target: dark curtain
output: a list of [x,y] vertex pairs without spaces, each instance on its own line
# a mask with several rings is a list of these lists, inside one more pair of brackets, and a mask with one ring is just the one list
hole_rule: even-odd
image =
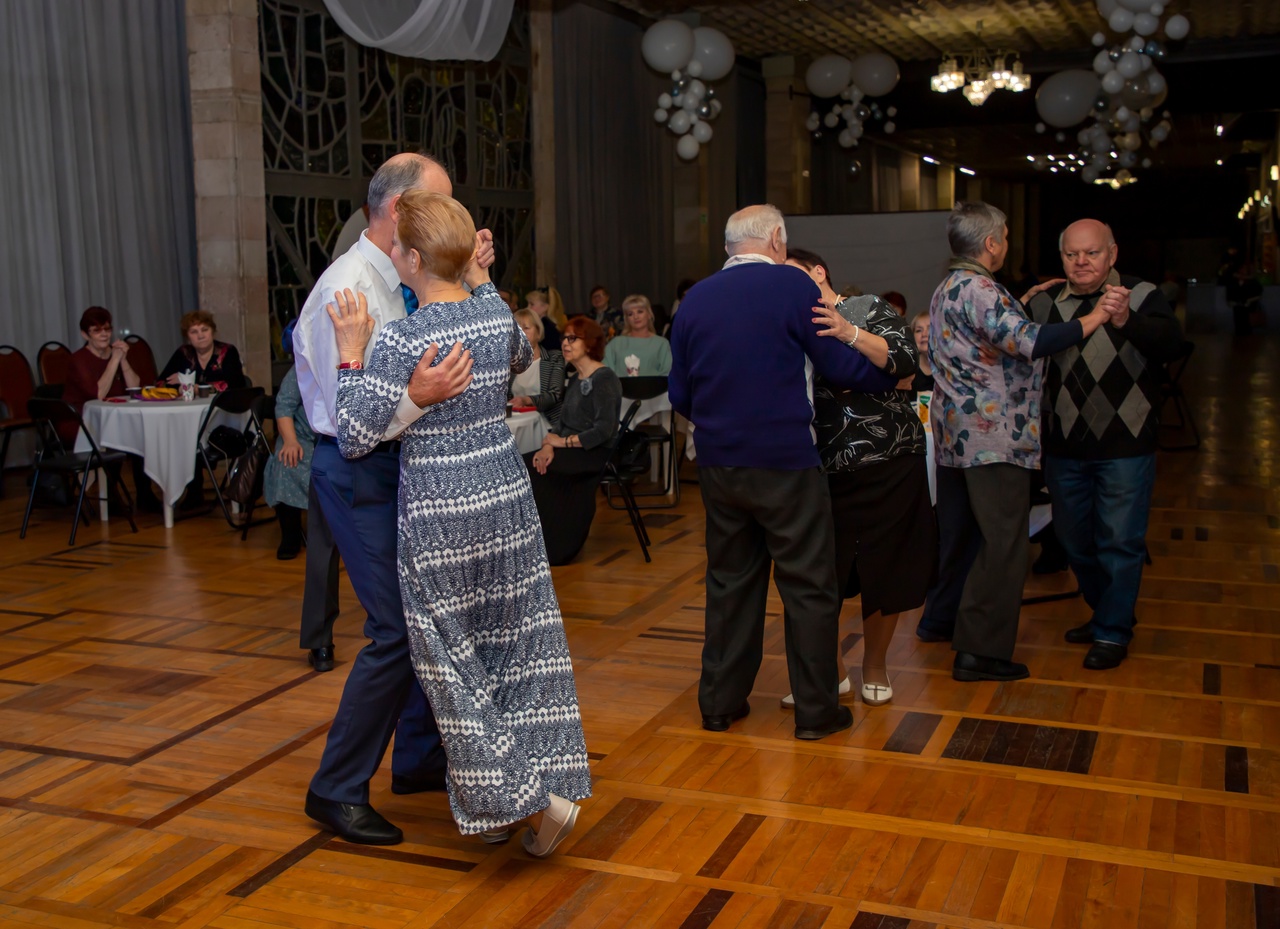
[[569,313],[589,311],[588,293],[596,283],[607,287],[617,305],[627,293],[646,293],[654,303],[670,305],[674,290],[671,253],[673,136],[652,120],[658,94],[669,88],[670,80],[661,78],[647,67],[640,52],[644,28],[623,17],[581,3],[558,8],[554,16],[556,196],[556,269],[558,286]]

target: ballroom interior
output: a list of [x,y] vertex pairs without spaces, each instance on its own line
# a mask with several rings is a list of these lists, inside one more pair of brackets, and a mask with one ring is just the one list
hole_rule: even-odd
[[[396,34],[371,45],[357,0],[0,0],[6,50],[0,178],[14,221],[3,230],[0,421],[0,926],[151,928],[836,927],[843,929],[1280,929],[1280,259],[1276,201],[1280,196],[1280,3],[1266,0],[704,0],[394,0],[381,12],[406,18],[419,7],[471,10],[462,30],[486,47],[465,60],[427,33],[430,56],[409,54]],[[724,733],[699,728],[698,693],[707,591],[706,521],[694,444],[673,415],[651,470],[635,478],[638,527],[615,489],[603,488],[583,551],[552,571],[576,678],[594,791],[562,851],[545,860],[459,834],[444,793],[392,794],[389,756],[371,786],[371,803],[405,830],[404,843],[382,848],[345,842],[303,815],[304,798],[362,635],[364,614],[343,568],[334,673],[315,673],[297,644],[306,559],[276,560],[280,533],[267,510],[134,513],[135,529],[90,494],[83,517],[31,484],[38,443],[7,372],[19,352],[35,391],[49,384],[38,358],[51,342],[77,350],[85,307],[110,307],[118,334],[142,336],[160,362],[181,345],[180,316],[203,308],[270,400],[293,363],[281,340],[361,210],[373,171],[398,151],[430,153],[450,172],[454,195],[494,237],[493,282],[515,298],[554,287],[569,315],[589,312],[595,287],[671,310],[681,281],[706,279],[724,265],[724,222],[740,207],[771,202],[787,217],[793,245],[836,252],[836,285],[906,293],[911,319],[945,274],[945,217],[956,200],[986,200],[1008,215],[1007,285],[1060,277],[1059,233],[1076,219],[1099,218],[1114,230],[1120,271],[1167,288],[1192,351],[1167,389],[1134,639],[1119,669],[1089,672],[1062,633],[1089,617],[1072,573],[1026,574],[1016,648],[1031,677],[1011,683],[953,681],[950,645],[916,638],[917,611],[902,614],[887,657],[895,698],[876,707],[846,696],[854,727],[818,742],[793,739],[781,598],[771,585],[751,715]],[[859,599],[841,611],[840,654],[855,673],[866,645]],[[672,52],[658,26],[714,37],[708,52]],[[1237,271],[1259,287],[1242,332],[1229,289]]]

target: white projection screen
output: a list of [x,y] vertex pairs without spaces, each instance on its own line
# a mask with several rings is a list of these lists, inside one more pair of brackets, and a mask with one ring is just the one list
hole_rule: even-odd
[[788,244],[815,252],[829,264],[837,291],[853,283],[865,293],[879,294],[896,289],[907,298],[908,318],[921,311],[927,311],[934,291],[945,275],[950,252],[946,236],[946,221],[950,211],[926,211],[844,215],[790,215],[786,217]]

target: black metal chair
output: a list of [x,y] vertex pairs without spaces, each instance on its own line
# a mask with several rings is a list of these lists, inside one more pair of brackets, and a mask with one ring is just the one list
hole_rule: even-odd
[[[35,385],[30,366],[24,354],[14,346],[0,344],[0,433],[3,437],[0,446],[0,477],[7,462],[7,455],[12,434],[17,431],[34,429],[35,425],[27,413],[28,401],[35,393]],[[3,495],[3,481],[0,479],[0,495]]]
[[260,414],[267,400],[262,387],[246,387],[227,390],[214,397],[201,422],[197,440],[197,457],[207,472],[219,506],[228,525],[234,530],[240,530],[242,540],[247,538],[247,532],[252,526],[266,524],[274,519],[252,520],[252,513],[262,486],[262,473],[257,474],[254,494],[247,504],[243,520],[237,523],[230,510],[224,491],[225,475],[222,481],[217,478],[216,468],[219,463],[229,463],[244,452],[232,452],[210,442],[211,424],[214,414],[220,411],[236,416],[247,415],[248,421],[242,432],[245,438],[246,450],[259,442],[269,457],[272,451],[265,438]]
[[[74,545],[81,518],[89,525],[88,514],[83,511],[91,471],[102,469],[116,488],[120,498],[125,504],[124,513],[133,533],[138,531],[133,518],[134,509],[132,497],[120,477],[120,467],[108,468],[107,465],[121,465],[129,456],[124,452],[102,450],[74,407],[63,400],[32,397],[28,402],[28,413],[37,426],[41,440],[41,449],[35,460],[30,492],[19,537],[24,539],[39,486],[40,473],[50,472],[77,476],[80,485],[73,524],[68,544]],[[59,437],[59,424],[76,427],[88,440],[91,450],[84,452],[66,452]]]
[[621,498],[642,551],[646,564],[652,560],[649,552],[650,540],[640,511],[630,486],[637,476],[646,472],[649,468],[648,463],[627,466],[621,459],[621,452],[624,446],[624,436],[631,431],[631,423],[640,406],[640,400],[634,400],[623,417],[610,447],[610,455],[604,466],[599,484],[605,488],[607,498],[612,506],[611,490],[616,487]]
[[[659,423],[648,421],[637,424],[634,429],[648,438],[651,444],[658,447],[658,490],[633,492],[637,507],[644,509],[659,509],[676,507],[680,500],[680,486],[674,417],[672,413],[671,430]],[[668,391],[668,378],[663,376],[620,377],[624,399],[642,401],[660,396]],[[638,498],[661,497],[661,502],[640,503]],[[613,509],[618,509],[610,495],[609,504]]]
[[152,349],[143,337],[135,333],[125,337],[125,341],[129,346],[126,357],[130,366],[138,376],[142,385],[147,386],[154,384],[158,381],[158,370]]
[[1163,397],[1163,405],[1167,405],[1171,400],[1178,415],[1177,423],[1161,422],[1161,426],[1179,430],[1188,429],[1191,435],[1191,441],[1177,444],[1166,444],[1162,442],[1158,445],[1162,450],[1177,451],[1198,449],[1201,443],[1201,438],[1187,399],[1181,385],[1181,380],[1195,348],[1194,342],[1187,340],[1182,343],[1180,356],[1161,366],[1160,377],[1160,385]]
[[37,369],[42,385],[61,385],[65,384],[68,374],[72,352],[66,345],[57,341],[50,341],[43,344],[37,352]]

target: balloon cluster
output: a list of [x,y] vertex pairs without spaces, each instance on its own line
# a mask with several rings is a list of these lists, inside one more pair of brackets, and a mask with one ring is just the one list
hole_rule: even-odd
[[1173,128],[1169,111],[1157,112],[1168,95],[1168,83],[1156,65],[1164,60],[1168,51],[1158,37],[1161,32],[1170,41],[1182,41],[1190,33],[1188,18],[1177,13],[1160,22],[1165,10],[1163,0],[1097,0],[1097,9],[1112,31],[1121,34],[1121,40],[1111,43],[1101,30],[1092,37],[1093,45],[1098,48],[1091,71],[1073,70],[1054,74],[1042,84],[1035,101],[1043,122],[1035,128],[1043,133],[1047,124],[1062,129],[1093,119],[1076,134],[1084,167],[1079,174],[1086,183],[1118,181],[1120,185],[1132,181],[1135,166],[1149,167],[1152,159],[1139,157],[1144,144],[1154,149],[1167,140]]
[[846,148],[855,147],[864,133],[866,123],[871,120],[883,121],[883,131],[890,135],[897,129],[893,119],[897,114],[896,108],[891,106],[882,110],[878,102],[864,103],[864,99],[883,96],[895,89],[900,77],[896,60],[885,54],[877,52],[860,55],[851,60],[843,56],[829,55],[817,58],[806,71],[806,85],[814,98],[840,98],[825,115],[814,111],[809,116],[805,127],[819,138],[823,127],[834,130],[841,122],[845,123],[838,136],[839,145]]
[[691,28],[678,19],[665,19],[652,24],[642,39],[642,53],[647,64],[658,72],[669,72],[673,83],[670,91],[659,95],[654,116],[655,122],[666,125],[678,137],[676,152],[684,161],[697,158],[701,146],[711,140],[713,133],[710,123],[722,110],[722,104],[708,83],[727,76],[735,63],[735,53],[731,42],[723,33],[708,27]]

